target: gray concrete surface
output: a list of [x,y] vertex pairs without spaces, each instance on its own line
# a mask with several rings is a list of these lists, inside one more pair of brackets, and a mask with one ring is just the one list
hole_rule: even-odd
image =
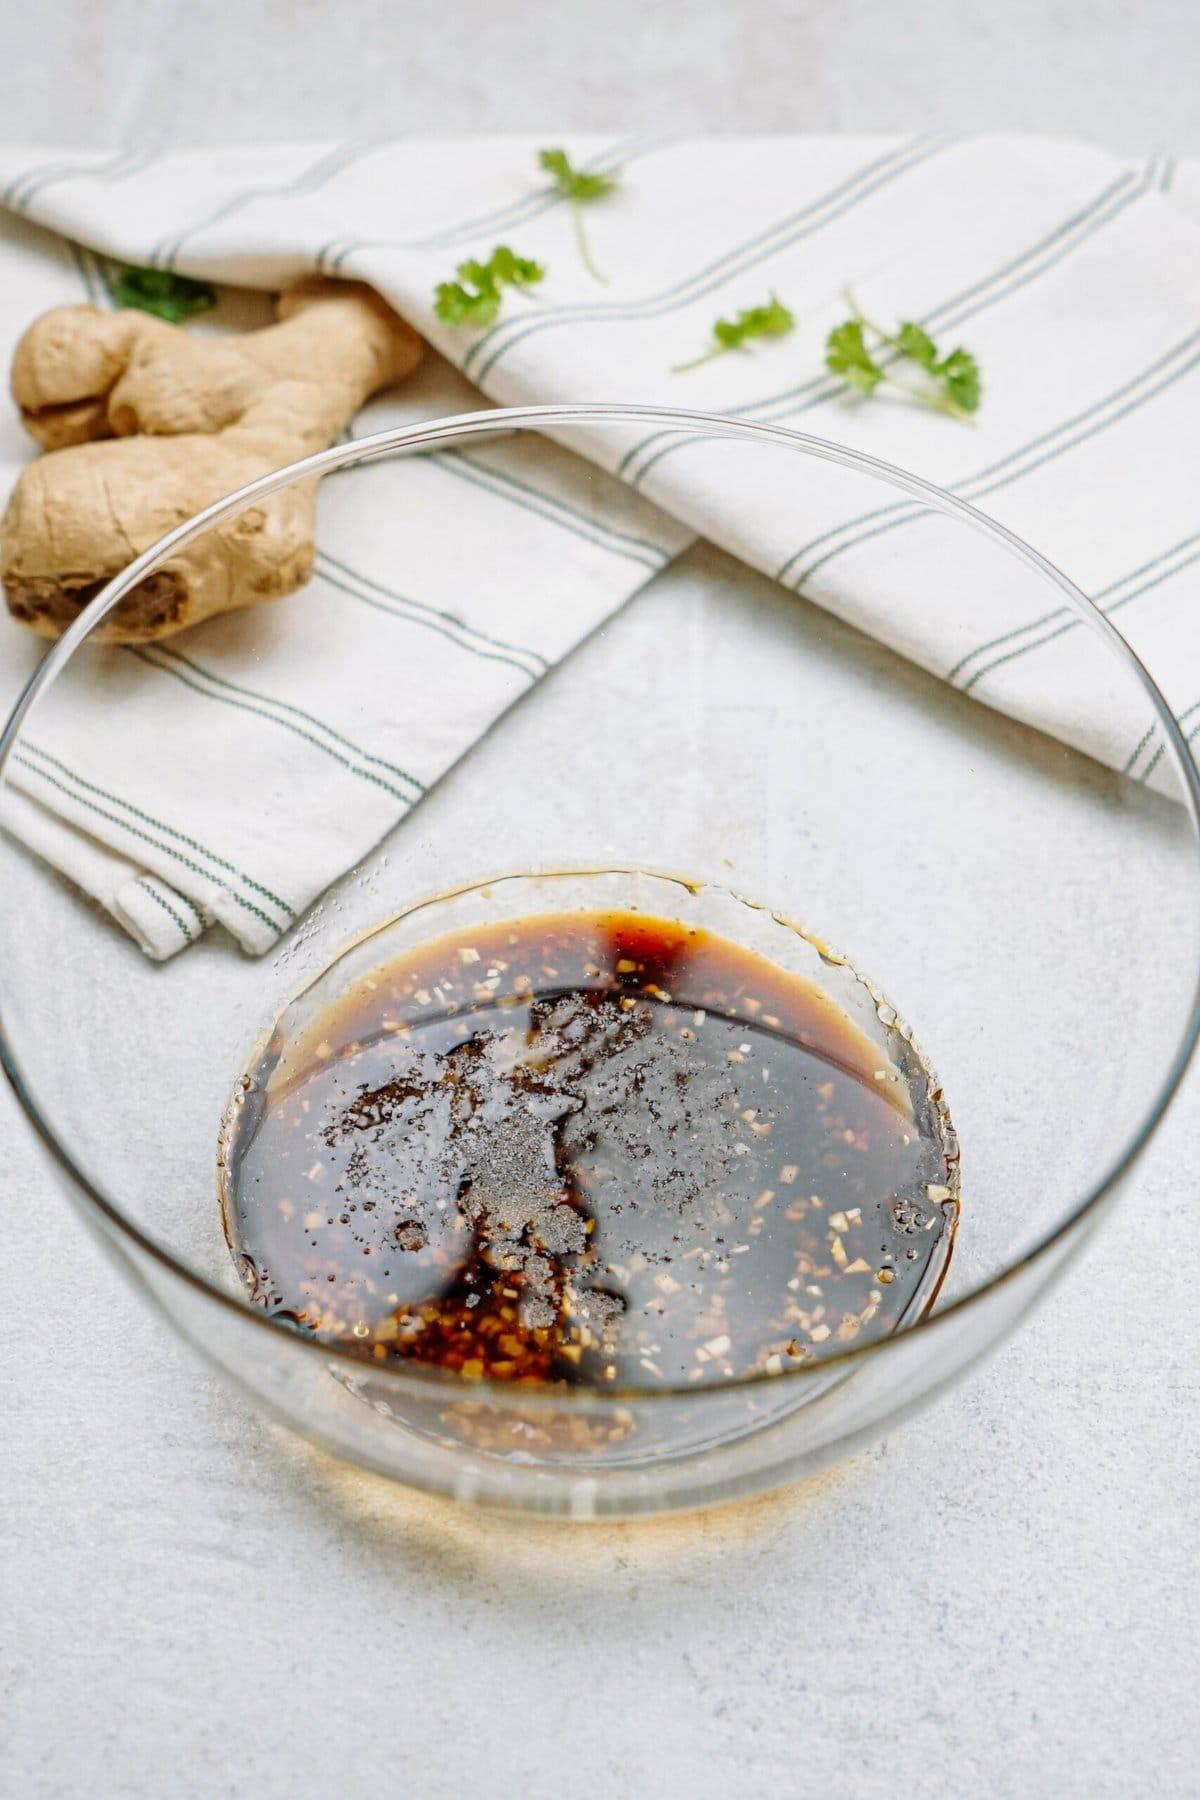
[[174,0],[53,0],[34,8],[4,0],[6,136],[89,145],[127,139],[153,143],[425,132],[520,131],[534,125],[628,131],[668,126],[730,132],[1022,129],[1085,136],[1118,150],[1141,150],[1150,139],[1173,148],[1200,148],[1194,91],[1198,28],[1193,0],[1151,0],[1136,10],[1116,0],[690,0],[457,1],[452,7],[421,0],[228,0],[187,5]]
[[[1200,1129],[1200,1078],[1194,1074],[1137,1176],[1138,1234],[1110,1231],[1047,1307],[971,1381],[902,1432],[801,1489],[694,1519],[576,1532],[461,1514],[331,1462],[265,1424],[203,1372],[100,1261],[51,1183],[7,1094],[0,1095],[7,1234],[0,1359],[0,1792],[17,1796],[421,1795],[636,1796],[1184,1796],[1196,1793],[1200,1374],[1193,1153]],[[25,10],[3,0],[6,137],[65,144],[568,126],[626,128],[667,122],[732,130],[1016,127],[1088,135],[1122,150],[1156,141],[1200,151],[1193,91],[1200,30],[1191,0],[1155,0],[1135,12],[1110,3],[885,5],[882,0],[537,6],[390,4],[57,4]],[[1153,1329],[1114,1328],[1115,1291]]]

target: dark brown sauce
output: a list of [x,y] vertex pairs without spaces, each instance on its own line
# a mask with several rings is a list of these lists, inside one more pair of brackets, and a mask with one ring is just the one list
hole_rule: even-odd
[[957,1209],[955,1153],[922,1081],[900,1073],[887,1054],[812,984],[713,933],[635,914],[582,912],[511,921],[432,941],[380,970],[320,1016],[299,1047],[273,1040],[245,1079],[226,1123],[223,1203],[227,1236],[253,1300],[270,1314],[381,1363],[402,1357],[472,1375],[646,1388],[711,1383],[759,1371],[773,1373],[887,1334],[929,1302],[948,1257]]

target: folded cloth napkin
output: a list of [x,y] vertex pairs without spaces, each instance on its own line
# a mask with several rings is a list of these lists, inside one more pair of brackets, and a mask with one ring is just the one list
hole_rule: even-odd
[[[1200,538],[1193,460],[1200,440],[1200,168],[1165,154],[1128,162],[1075,143],[1027,139],[657,139],[614,144],[572,139],[572,157],[617,182],[587,217],[607,285],[598,286],[576,252],[572,211],[537,168],[538,140],[505,138],[84,155],[0,150],[1,353],[41,307],[83,297],[109,304],[114,258],[269,291],[313,269],[372,282],[444,355],[358,422],[357,431],[493,402],[635,401],[690,405],[832,436],[918,472],[988,510],[1046,553],[1114,614],[1189,730],[1200,734],[1200,623],[1193,603]],[[377,841],[502,711],[700,532],[987,703],[1053,732],[1136,778],[1155,781],[1162,753],[1136,707],[1094,708],[1077,678],[1078,631],[1042,598],[998,637],[996,595],[952,566],[911,599],[926,513],[806,470],[802,506],[785,505],[721,444],[633,426],[581,445],[606,476],[559,444],[523,435],[411,465],[420,502],[395,519],[370,472],[324,486],[317,576],[299,596],[144,650],[97,651],[53,690],[17,754],[5,824],[107,906],[152,957],[168,957],[218,920],[251,952],[269,948],[315,896]],[[847,280],[868,313],[921,320],[941,342],[967,341],[985,371],[986,402],[971,428],[904,404],[862,403],[823,368],[824,335],[844,315]],[[551,271],[535,299],[514,293],[485,330],[449,328],[433,314],[434,284],[502,240]],[[722,355],[680,377],[671,368],[704,350],[713,321],[775,293],[797,314],[799,329],[752,355]],[[36,661],[37,645],[6,619],[2,662],[13,687]],[[250,766],[273,805],[241,815],[224,801]],[[27,450],[12,419],[0,438],[10,477]],[[233,295],[222,310],[249,323],[255,302]],[[221,709],[237,710],[237,732],[219,730]]]

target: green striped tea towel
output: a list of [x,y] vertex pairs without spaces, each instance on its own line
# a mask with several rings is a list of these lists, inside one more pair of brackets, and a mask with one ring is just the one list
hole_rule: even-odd
[[[1200,435],[1200,174],[1165,154],[1129,163],[1075,143],[1014,138],[697,140],[662,137],[624,143],[571,140],[571,154],[619,182],[588,219],[608,285],[595,284],[575,254],[571,210],[540,177],[535,139],[225,148],[152,155],[0,151],[1,356],[39,308],[85,296],[107,305],[114,258],[268,290],[314,268],[371,282],[444,353],[356,429],[497,403],[597,400],[681,404],[796,425],[912,468],[982,506],[1036,544],[1115,614],[1189,728],[1200,733],[1200,628],[1192,599],[1200,553],[1194,462]],[[266,950],[338,874],[353,864],[517,697],[702,531],[741,557],[986,702],[1153,782],[1161,748],[1116,706],[1102,717],[1079,704],[1070,679],[1078,641],[1069,619],[1042,606],[997,638],[993,597],[948,574],[910,604],[923,520],[907,501],[847,507],[845,484],[806,473],[803,532],[761,493],[738,488],[725,449],[665,430],[613,432],[607,478],[551,442],[510,440],[423,459],[406,471],[418,505],[394,520],[369,472],[325,485],[318,573],[304,593],[252,617],[230,617],[152,649],[102,651],[51,695],[20,752],[5,822],[34,849],[102,901],[152,957],[170,956],[218,920],[250,951]],[[823,367],[822,345],[851,277],[867,310],[922,320],[938,338],[969,343],[985,370],[986,403],[971,429],[910,407],[855,404]],[[485,330],[449,329],[432,314],[433,287],[459,260],[505,240],[553,270],[536,301],[516,294]],[[671,366],[703,349],[713,320],[774,294],[785,297],[801,327],[761,356],[721,356],[679,380]],[[268,818],[212,804],[250,763],[275,798]],[[4,618],[0,667],[9,693],[34,664],[39,646]],[[0,422],[6,479],[29,451],[15,417]],[[405,708],[394,703],[397,659],[405,668]]]

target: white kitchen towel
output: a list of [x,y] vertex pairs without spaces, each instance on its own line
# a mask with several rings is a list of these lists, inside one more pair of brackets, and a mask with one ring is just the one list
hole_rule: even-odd
[[[596,400],[679,404],[800,426],[915,470],[995,514],[1046,553],[1114,614],[1188,728],[1200,733],[1200,507],[1194,470],[1200,439],[1200,175],[1166,153],[1128,162],[1076,143],[1019,138],[566,140],[571,155],[617,182],[586,214],[603,287],[579,259],[571,207],[549,189],[536,161],[544,137],[112,154],[0,151],[2,335],[10,344],[38,307],[84,294],[106,304],[114,258],[269,290],[313,269],[372,282],[444,355],[354,429],[479,405],[469,381],[496,403]],[[153,956],[169,956],[218,919],[250,950],[264,950],[539,676],[700,532],[987,703],[1053,732],[1138,779],[1155,781],[1162,754],[1139,709],[1078,679],[1078,630],[1031,590],[1027,618],[999,608],[993,574],[955,562],[930,580],[929,514],[910,502],[848,492],[843,476],[806,466],[802,495],[763,477],[766,463],[693,436],[628,428],[585,446],[614,479],[603,479],[559,444],[521,438],[421,460],[419,508],[392,519],[369,472],[324,484],[318,576],[302,595],[143,651],[96,651],[49,697],[18,757],[8,826],[102,901]],[[984,369],[985,403],[971,426],[902,403],[857,398],[823,368],[823,344],[849,282],[869,314],[920,319],[942,343],[966,342]],[[433,313],[434,284],[501,241],[548,267],[536,295],[511,294],[484,331],[448,328]],[[678,375],[672,367],[704,351],[713,321],[775,293],[796,313],[795,333]],[[37,655],[17,626],[4,622],[3,655],[13,680]],[[226,802],[249,765],[272,804],[239,813]],[[15,474],[20,428],[6,423],[0,449]],[[407,670],[402,714],[392,673],[400,650]],[[214,726],[221,708],[237,710],[236,733]]]

